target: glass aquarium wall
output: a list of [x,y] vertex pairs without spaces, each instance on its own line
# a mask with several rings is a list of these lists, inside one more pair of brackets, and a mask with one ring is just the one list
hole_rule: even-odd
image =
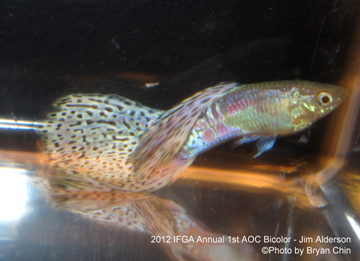
[[209,1],[150,1],[146,0],[118,1],[38,1],[2,1],[0,8],[0,260],[358,260],[360,256],[359,200],[360,194],[360,55],[359,20],[360,6],[357,1],[334,0],[294,1],[251,1],[247,0]]

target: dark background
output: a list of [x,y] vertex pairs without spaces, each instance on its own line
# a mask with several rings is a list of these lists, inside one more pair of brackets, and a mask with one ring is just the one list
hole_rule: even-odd
[[[359,6],[358,1],[296,0],[252,1],[248,0],[210,1],[151,1],[141,0],[133,1],[0,1],[0,98],[2,115],[12,112],[18,117],[36,117],[53,100],[67,91],[112,92],[140,101],[150,106],[168,108],[197,91],[223,81],[234,81],[245,83],[273,80],[300,79],[336,83],[341,75],[353,33]],[[140,90],[139,82],[162,81],[162,86],[147,90]],[[129,72],[133,74],[124,78],[120,75]]]

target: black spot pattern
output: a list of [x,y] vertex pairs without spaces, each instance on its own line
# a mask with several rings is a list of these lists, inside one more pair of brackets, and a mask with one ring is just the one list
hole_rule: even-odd
[[152,109],[117,95],[85,94],[74,94],[57,100],[54,105],[55,111],[48,114],[49,119],[40,132],[42,136],[42,151],[46,159],[48,169],[56,173],[60,187],[64,187],[69,190],[106,190],[110,187],[125,190],[131,190],[136,185],[132,173],[132,164],[128,162],[128,156],[137,148],[139,141],[139,136],[145,132],[147,126],[159,118],[163,111]]

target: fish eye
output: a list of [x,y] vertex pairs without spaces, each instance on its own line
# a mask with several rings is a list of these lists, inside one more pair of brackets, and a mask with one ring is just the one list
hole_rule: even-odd
[[327,106],[331,104],[333,100],[332,96],[328,93],[323,92],[318,95],[318,100],[320,104],[320,105],[325,106]]

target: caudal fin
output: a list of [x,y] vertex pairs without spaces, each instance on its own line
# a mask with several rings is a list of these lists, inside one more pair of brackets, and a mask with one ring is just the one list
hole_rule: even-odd
[[101,191],[111,189],[132,190],[134,184],[132,163],[128,163],[128,157],[138,147],[140,137],[144,132],[161,114],[161,110],[152,109],[117,95],[87,94],[74,94],[61,98],[54,103],[55,111],[48,114],[48,119],[40,130],[41,136],[41,148],[44,167],[51,171],[44,172],[51,184],[60,186],[70,191],[79,190]]

